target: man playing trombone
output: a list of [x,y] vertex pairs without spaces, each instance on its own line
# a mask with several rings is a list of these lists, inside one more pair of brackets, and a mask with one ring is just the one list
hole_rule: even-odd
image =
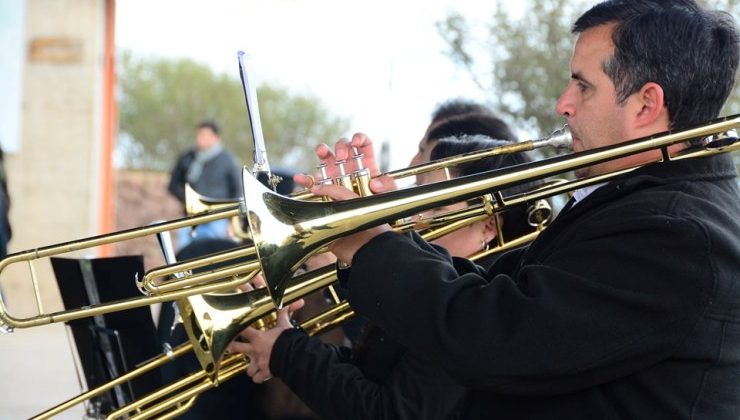
[[[340,274],[348,280],[350,306],[379,326],[401,344],[430,357],[458,383],[468,388],[464,406],[464,418],[658,418],[736,419],[740,414],[740,197],[733,162],[728,154],[650,164],[662,157],[657,149],[595,164],[577,171],[580,178],[643,165],[625,177],[578,191],[556,220],[527,248],[506,253],[487,271],[463,259],[451,258],[382,225],[334,241],[330,250],[351,267]],[[733,87],[739,61],[738,34],[730,16],[701,9],[693,0],[609,0],[596,5],[580,17],[572,28],[577,37],[571,63],[571,79],[555,106],[572,130],[576,153],[702,123],[717,116]],[[347,157],[350,145],[364,150],[368,166],[373,164],[370,139],[358,133],[351,142],[339,142],[333,155],[326,146],[318,149],[320,158],[329,162]],[[340,200],[356,196],[342,187],[321,185],[311,191]],[[270,375],[270,359],[254,357],[253,379],[259,382]],[[668,146],[665,156],[690,149],[693,143]],[[376,192],[388,190],[388,184],[376,179],[372,184]]]

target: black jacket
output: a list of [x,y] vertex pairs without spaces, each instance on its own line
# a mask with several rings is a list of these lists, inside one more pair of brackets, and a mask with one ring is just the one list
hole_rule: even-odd
[[370,333],[363,336],[363,350],[352,352],[350,348],[331,345],[298,330],[288,330],[279,336],[273,348],[270,360],[270,371],[278,377],[322,419],[410,419],[447,419],[458,405],[464,394],[464,388],[458,385],[425,355],[415,354],[387,337],[383,331],[371,327]]
[[[203,165],[201,176],[191,187],[197,192],[211,198],[229,199],[243,196],[241,185],[241,167],[234,155],[224,148],[220,153]],[[168,190],[183,203],[185,199],[184,192],[184,186],[187,181],[188,170],[195,157],[195,150],[191,149],[180,155],[172,171]]]
[[449,258],[423,242],[390,232],[376,237],[356,253],[349,275],[349,302],[356,311],[381,327],[400,343],[431,358],[461,385],[471,388],[466,403],[468,418],[564,418],[737,419],[740,415],[740,194],[730,156],[715,157],[662,163],[638,169],[627,178],[608,183],[560,215],[529,248],[517,250],[500,258],[488,273],[468,261]]

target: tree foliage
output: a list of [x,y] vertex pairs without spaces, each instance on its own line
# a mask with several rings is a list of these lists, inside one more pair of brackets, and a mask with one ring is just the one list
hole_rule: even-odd
[[[126,52],[120,61],[119,78],[119,99],[120,123],[117,159],[120,166],[133,169],[169,170],[180,152],[194,145],[195,128],[202,120],[215,120],[221,127],[221,136],[225,144],[245,164],[252,161],[252,138],[241,83],[238,77],[215,73],[206,66],[188,59],[136,58]],[[262,126],[270,163],[274,166],[285,166],[306,171],[313,160],[313,146],[321,142],[342,137],[350,125],[347,119],[332,115],[320,101],[311,95],[293,94],[283,87],[261,84],[258,88],[258,97]]]
[[[455,63],[468,70],[472,78],[488,93],[489,101],[493,107],[513,121],[518,127],[546,134],[562,123],[562,118],[557,115],[554,109],[555,103],[570,77],[569,64],[574,39],[570,32],[570,26],[593,2],[566,0],[528,0],[523,18],[514,20],[502,1],[498,3],[487,26],[486,35],[476,36],[475,25],[454,11],[436,25],[448,48],[448,54]],[[729,12],[736,20],[740,11],[740,0],[705,0],[708,7]],[[740,88],[737,84],[722,114],[740,113]]]

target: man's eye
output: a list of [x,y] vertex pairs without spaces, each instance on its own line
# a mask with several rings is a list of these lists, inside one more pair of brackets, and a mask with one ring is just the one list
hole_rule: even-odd
[[588,89],[588,87],[585,83],[581,82],[578,82],[577,85],[578,89],[582,92]]

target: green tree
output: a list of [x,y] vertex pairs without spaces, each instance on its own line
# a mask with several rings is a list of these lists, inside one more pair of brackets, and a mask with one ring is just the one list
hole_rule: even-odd
[[[252,162],[252,138],[241,83],[238,77],[215,73],[206,66],[187,59],[135,58],[129,53],[124,53],[120,62],[119,87],[120,132],[116,151],[119,164],[126,168],[166,171],[170,169],[179,153],[194,145],[195,126],[203,120],[212,119],[221,125],[223,142],[246,165]],[[283,87],[262,84],[257,88],[263,131],[270,161],[273,166],[283,165],[302,170],[309,169],[313,160],[313,146],[319,142],[332,140],[346,134],[349,124],[347,119],[332,115],[320,101],[311,95],[293,94]]]
[[[449,55],[453,61],[467,70],[478,85],[488,93],[489,101],[494,108],[511,119],[518,127],[543,133],[549,132],[562,123],[562,118],[555,113],[554,106],[559,95],[570,77],[569,64],[573,41],[570,28],[576,17],[585,11],[592,2],[565,0],[529,0],[522,19],[514,19],[502,2],[498,2],[484,36],[476,36],[476,28],[459,13],[453,12],[437,25],[439,33],[447,43]],[[706,0],[708,7],[726,11],[737,18],[740,8],[740,0]],[[722,114],[734,114],[740,112],[740,88],[737,84]]]

